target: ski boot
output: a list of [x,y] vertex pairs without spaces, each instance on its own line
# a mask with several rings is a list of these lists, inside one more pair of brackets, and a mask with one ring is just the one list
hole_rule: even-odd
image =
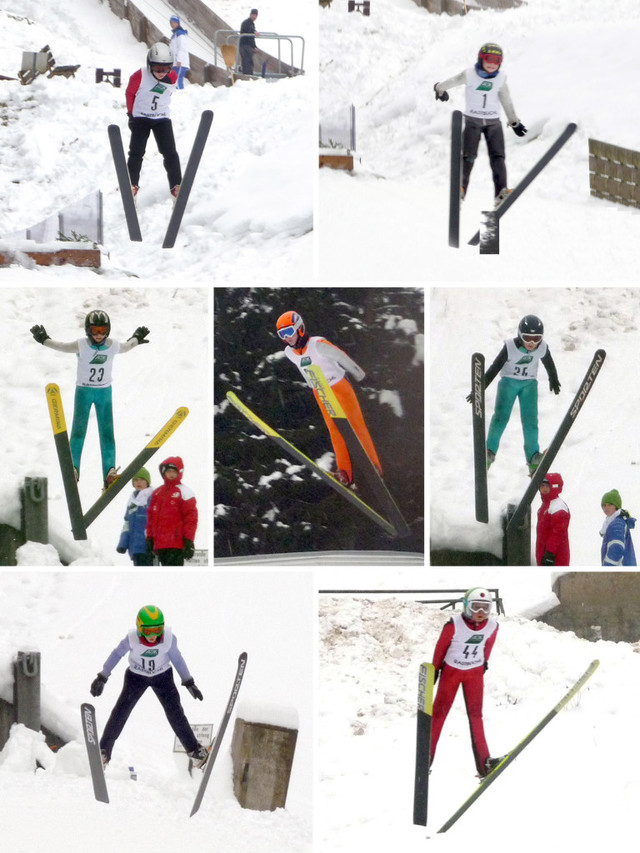
[[498,766],[502,762],[506,756],[502,756],[498,757],[488,757],[485,762],[484,774],[477,774],[481,781],[487,778]]
[[170,193],[173,199],[173,204],[175,205],[180,189],[180,185],[176,185],[170,189]]
[[494,200],[494,209],[498,209],[512,191],[512,190],[505,187],[499,193]]
[[199,744],[197,748],[188,753],[190,759],[192,760],[195,767],[199,768],[203,767],[209,757],[210,751],[209,749],[200,744]]
[[490,470],[489,469],[495,460],[496,455],[493,451],[487,450],[487,470]]
[[460,200],[461,202],[464,201],[466,194],[466,188],[462,186],[460,189]]
[[543,454],[539,452],[535,452],[531,457],[528,462],[529,472],[529,476],[532,477],[539,465],[543,458]]
[[107,473],[104,479],[104,486],[103,491],[106,491],[118,478],[117,469],[111,467]]
[[342,485],[350,489],[355,491],[356,487],[352,480],[350,480],[347,472],[343,469],[338,469],[334,472],[331,472],[331,476],[335,479]]
[[103,768],[105,768],[109,765],[110,758],[107,753],[106,750],[102,749],[100,751],[102,762]]
[[74,466],[73,470],[76,483],[79,481],[79,474],[78,469]]

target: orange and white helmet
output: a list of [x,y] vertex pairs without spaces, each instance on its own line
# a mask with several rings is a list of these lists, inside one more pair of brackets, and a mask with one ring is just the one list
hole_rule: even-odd
[[302,338],[305,334],[305,327],[303,319],[296,311],[287,311],[279,316],[276,323],[276,327],[278,335],[281,339],[288,343],[292,343],[296,335]]

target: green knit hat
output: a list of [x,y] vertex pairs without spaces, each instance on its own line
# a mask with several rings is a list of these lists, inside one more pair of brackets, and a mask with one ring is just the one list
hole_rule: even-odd
[[132,480],[138,478],[144,479],[149,487],[151,484],[150,474],[146,468],[142,467],[133,475]]
[[615,506],[619,510],[622,506],[622,502],[621,497],[617,489],[612,489],[603,495],[601,501],[601,506],[605,504],[611,504]]

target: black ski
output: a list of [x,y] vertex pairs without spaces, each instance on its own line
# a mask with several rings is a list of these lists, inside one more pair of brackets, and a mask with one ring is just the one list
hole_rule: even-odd
[[87,528],[123,488],[129,484],[132,477],[167,440],[178,428],[184,421],[189,413],[188,407],[180,407],[161,429],[124,469],[118,477],[101,495],[85,514],[83,520]]
[[577,694],[593,674],[599,665],[599,660],[593,660],[585,672],[558,703],[554,707],[511,752],[507,754],[493,771],[485,777],[476,790],[438,831],[438,833],[446,832],[486,790],[506,768],[531,742],[546,726]]
[[206,762],[202,780],[201,781],[190,814],[191,817],[197,812],[200,806],[210,778],[216,758],[218,753],[235,704],[237,696],[241,686],[247,662],[247,653],[244,652],[239,655],[236,674],[232,690],[219,727],[216,733],[214,742]]
[[119,125],[108,125],[108,135],[125,215],[130,240],[138,242],[142,239],[137,213],[131,186],[131,182],[124,151],[120,129]]
[[170,249],[174,246],[201,158],[203,153],[213,119],[213,111],[207,110],[202,113],[199,125],[183,177],[180,188],[167,229],[162,247]]
[[409,536],[411,531],[392,495],[365,450],[322,371],[317,365],[310,365],[303,368],[345,442],[350,456],[370,487],[378,502],[383,505],[399,537]]
[[357,494],[342,484],[271,427],[243,403],[234,392],[229,391],[226,395],[229,402],[253,424],[257,427],[290,455],[304,465],[345,498],[389,534],[395,537],[397,533],[395,527],[361,499]]
[[578,391],[570,407],[533,475],[525,493],[510,519],[507,526],[507,532],[519,526],[524,518],[530,504],[535,496],[557,453],[571,428],[592,388],[606,357],[606,352],[602,349],[598,349],[595,353]]
[[96,719],[94,706],[84,702],[81,706],[81,713],[82,725],[89,763],[95,797],[99,802],[109,803],[109,800],[98,737]]
[[57,384],[51,383],[46,386],[46,394],[54,437],[71,523],[72,534],[75,540],[87,540],[87,534],[70,448],[60,389]]
[[[499,220],[509,209],[517,199],[556,155],[571,137],[578,126],[574,123],[570,123],[547,151],[525,176],[516,186],[496,210],[496,220]],[[469,241],[469,245],[478,245],[480,238],[479,230]]]
[[416,748],[413,819],[414,825],[427,826],[429,772],[433,705],[433,694],[435,669],[432,663],[424,663],[420,665],[419,676],[417,715]]
[[485,413],[484,356],[480,353],[473,353],[471,364],[471,379],[472,389],[471,394],[475,481],[475,512],[477,521],[487,523],[489,519],[488,506],[487,467]]
[[450,182],[449,227],[449,246],[459,248],[459,237],[461,193],[462,138],[462,112],[456,109],[452,114],[451,139]]

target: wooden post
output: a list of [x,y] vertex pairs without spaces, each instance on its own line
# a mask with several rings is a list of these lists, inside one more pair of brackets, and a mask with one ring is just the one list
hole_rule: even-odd
[[233,776],[234,794],[242,807],[257,810],[273,810],[285,807],[298,730],[274,725],[249,722],[237,717],[235,724],[231,748],[233,763]]

